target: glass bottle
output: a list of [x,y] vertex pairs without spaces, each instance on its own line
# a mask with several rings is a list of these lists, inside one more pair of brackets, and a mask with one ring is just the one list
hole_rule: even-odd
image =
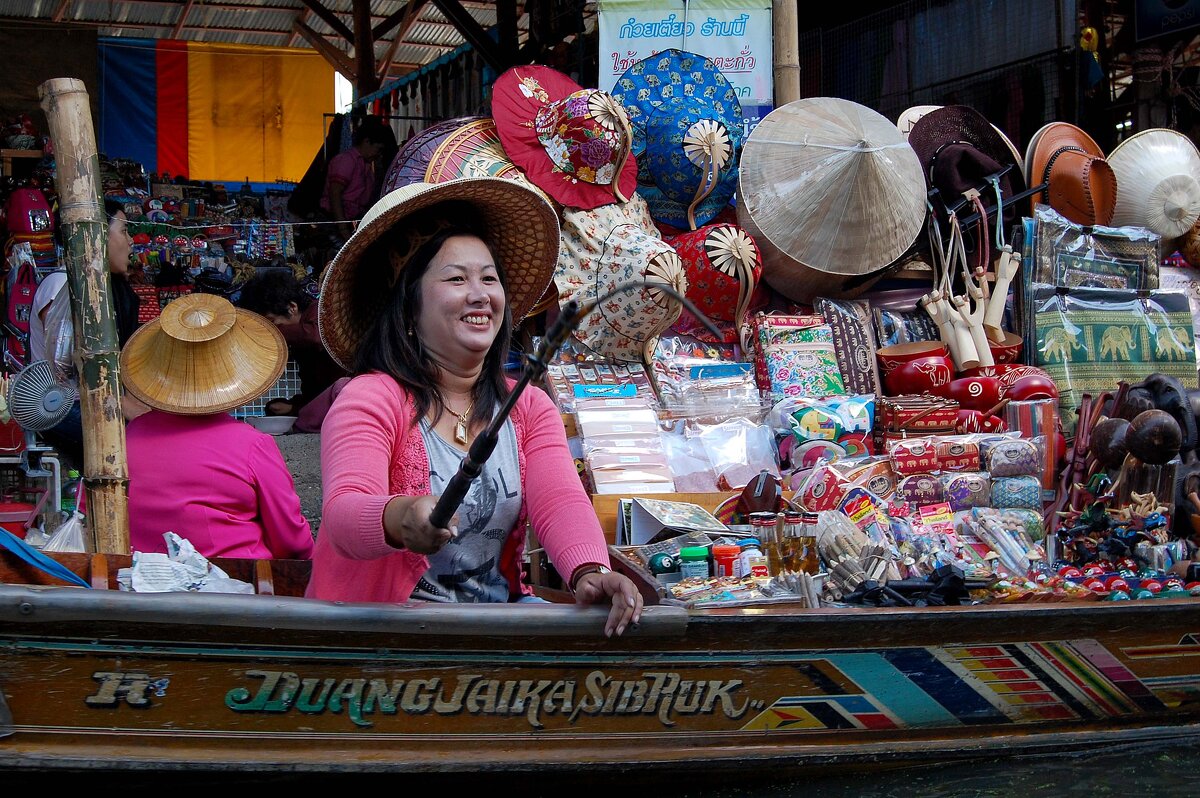
[[819,518],[817,513],[805,512],[802,517],[796,547],[797,570],[812,575],[819,573],[820,569],[820,558],[817,540],[817,526]]
[[767,553],[768,567],[771,576],[780,575],[784,570],[783,542],[777,526],[777,514],[773,512],[758,512],[750,514],[751,532],[760,541],[762,549]]

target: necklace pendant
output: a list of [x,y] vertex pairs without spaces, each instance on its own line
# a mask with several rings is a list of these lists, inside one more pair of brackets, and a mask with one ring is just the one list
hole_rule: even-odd
[[466,418],[463,416],[459,416],[454,431],[454,441],[460,444],[466,444],[468,440]]

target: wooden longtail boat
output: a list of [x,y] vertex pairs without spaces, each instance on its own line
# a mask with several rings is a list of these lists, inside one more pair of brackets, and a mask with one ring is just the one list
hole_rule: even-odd
[[[341,604],[300,598],[308,565],[292,562],[217,561],[230,575],[257,584],[260,595],[143,594],[49,586],[54,580],[5,556],[0,564],[0,638],[0,767],[330,771],[571,770],[598,764],[691,772],[765,766],[825,770],[1087,749],[1109,743],[1184,739],[1200,732],[1200,601],[1187,599],[947,608],[793,610],[781,607],[693,610],[656,605],[620,640],[603,638],[603,609],[533,605],[454,606]],[[129,557],[57,555],[76,573],[105,588]]]

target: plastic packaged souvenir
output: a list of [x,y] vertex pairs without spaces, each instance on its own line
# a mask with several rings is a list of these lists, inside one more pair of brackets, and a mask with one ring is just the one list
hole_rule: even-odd
[[986,444],[985,467],[992,477],[1040,476],[1043,469],[1045,438],[1041,437],[1035,439],[1015,438],[1006,438]]
[[[777,430],[790,431],[797,447],[816,442],[827,444],[834,458],[867,456],[873,454],[874,395],[810,397],[788,397],[777,403],[773,409],[770,418],[771,426]],[[793,454],[791,461],[794,466],[799,466],[797,454]]]
[[864,300],[833,300],[821,298],[815,301],[815,308],[824,318],[831,328],[839,367],[848,391],[860,394],[876,394],[880,392],[880,378],[875,352],[878,347],[872,322],[869,303]]
[[720,490],[739,489],[764,470],[779,478],[780,474],[775,457],[775,447],[769,427],[744,418],[733,418],[714,425],[697,425],[696,435],[700,440],[717,476],[717,485]]
[[991,498],[992,506],[1000,508],[1018,508],[1032,510],[1040,510],[1042,506],[1041,497],[1041,486],[1039,478],[1031,476],[995,477],[991,482]]
[[787,316],[758,313],[754,317],[755,362],[760,388],[771,392],[774,397],[793,396],[821,396],[846,393],[845,386],[838,368],[831,329],[820,316]]
[[990,506],[991,498],[991,489],[987,473],[975,472],[971,473],[943,474],[942,481],[947,500],[954,513],[976,507],[985,507]]

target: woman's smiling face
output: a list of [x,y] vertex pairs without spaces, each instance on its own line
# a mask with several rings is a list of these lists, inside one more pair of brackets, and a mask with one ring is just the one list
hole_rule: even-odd
[[421,309],[416,331],[424,348],[442,363],[466,365],[481,362],[491,346],[503,322],[506,297],[491,251],[480,238],[465,235],[448,238],[434,257],[420,279]]

